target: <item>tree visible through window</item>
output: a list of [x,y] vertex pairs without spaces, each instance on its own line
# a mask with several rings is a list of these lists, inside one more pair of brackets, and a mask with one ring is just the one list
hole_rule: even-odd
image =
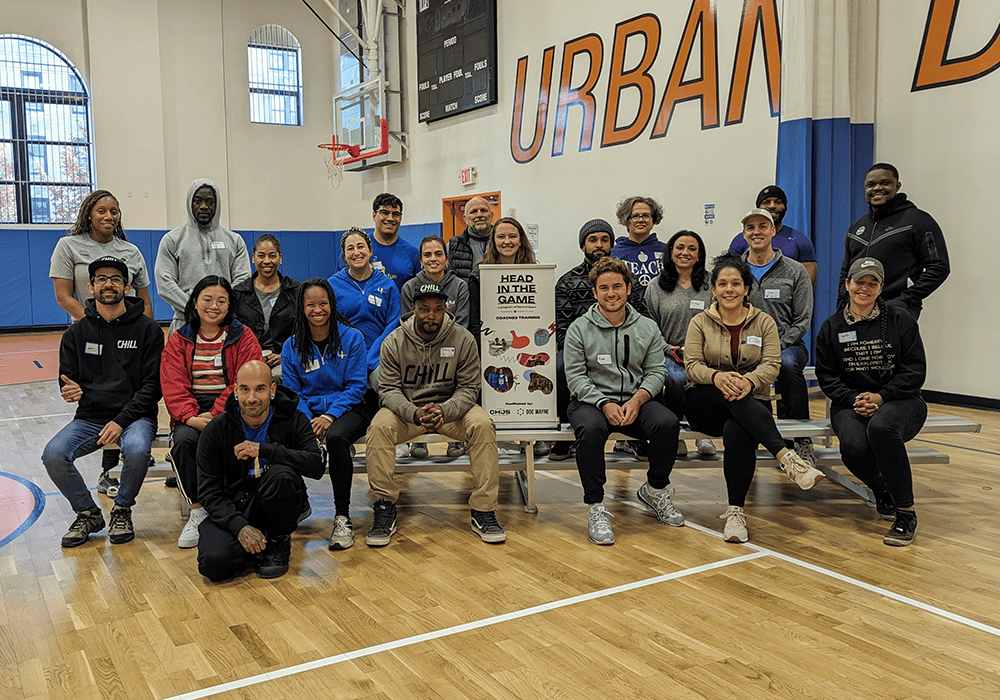
[[252,34],[248,42],[248,58],[250,113],[250,122],[302,126],[302,107],[301,51],[299,41],[286,29],[278,25],[269,24],[261,27]]
[[70,61],[55,48],[39,40],[24,36],[0,34],[0,223],[69,223],[75,220],[81,202],[93,189],[92,160],[92,140],[89,115],[89,98],[80,75]]

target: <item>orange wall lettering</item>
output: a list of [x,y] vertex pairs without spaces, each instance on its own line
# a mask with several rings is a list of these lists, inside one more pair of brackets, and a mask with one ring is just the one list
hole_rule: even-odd
[[762,42],[770,103],[771,116],[777,116],[779,112],[780,80],[780,38],[777,15],[776,0],[744,0],[742,19],[737,45],[727,109],[726,125],[741,123],[743,119],[750,75],[750,70],[759,28]]
[[[617,24],[613,46],[601,148],[626,143],[638,137],[650,119],[654,104],[655,83],[648,72],[655,60],[659,47],[661,30],[658,18],[650,13]],[[636,115],[632,122],[620,128],[617,123],[621,92],[628,87],[636,87],[640,93],[640,104]],[[640,34],[645,42],[643,53],[637,66],[625,72],[624,61],[627,44],[630,38]]]
[[928,12],[928,16],[914,77],[911,92],[967,82],[983,77],[1000,67],[1000,25],[986,46],[977,53],[964,57],[949,59],[947,55],[958,12],[959,0],[932,0]]
[[[563,154],[568,111],[570,106],[577,105],[583,107],[583,116],[579,151],[589,151],[592,147],[597,108],[593,90],[599,79],[603,60],[603,42],[597,34],[589,34],[567,42],[564,47],[553,136],[552,156],[558,156]],[[589,58],[589,71],[582,85],[576,88],[570,88],[574,62],[580,54],[586,54]]]
[[548,102],[551,89],[551,81],[555,47],[553,46],[545,49],[543,53],[536,118],[531,143],[526,149],[521,146],[521,134],[528,56],[521,57],[518,61],[511,132],[511,154],[517,163],[527,163],[536,157],[540,151],[544,140]]

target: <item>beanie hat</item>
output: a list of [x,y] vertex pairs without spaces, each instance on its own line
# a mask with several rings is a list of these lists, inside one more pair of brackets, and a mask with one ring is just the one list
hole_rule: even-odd
[[613,241],[614,239],[614,232],[611,224],[604,220],[599,218],[588,221],[581,227],[579,235],[579,247],[583,250],[586,239],[590,234],[598,232],[607,232]]
[[787,198],[785,193],[781,188],[776,185],[770,185],[763,188],[757,196],[755,206],[759,207],[764,200],[770,197],[775,197],[781,200],[787,208]]

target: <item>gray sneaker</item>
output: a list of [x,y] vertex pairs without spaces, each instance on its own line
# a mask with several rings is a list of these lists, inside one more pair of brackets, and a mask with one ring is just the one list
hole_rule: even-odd
[[613,545],[615,542],[615,537],[610,525],[610,518],[612,515],[601,502],[591,506],[588,512],[588,529],[589,539],[594,543],[600,545]]
[[97,532],[104,528],[105,522],[101,512],[98,508],[95,512],[88,510],[77,513],[76,518],[65,535],[61,538],[61,546],[65,548],[71,548],[84,544],[92,533]]
[[117,494],[120,487],[119,479],[110,477],[108,472],[102,472],[99,478],[98,483],[96,488],[97,492],[106,495],[110,498],[114,498]]
[[809,466],[815,468],[817,464],[813,444],[812,438],[806,437],[801,438],[795,438],[793,441],[793,449]]
[[704,438],[696,440],[696,446],[698,454],[702,456],[712,456],[716,454],[717,450],[713,441],[707,438]]
[[656,491],[646,482],[637,490],[637,498],[654,511],[659,522],[671,526],[679,527],[685,524],[684,517],[672,502],[673,489],[666,488]]
[[429,453],[426,443],[412,443],[410,447],[409,456],[418,459],[423,459],[427,457]]
[[495,511],[478,511],[472,508],[471,513],[471,522],[472,528],[481,538],[484,542],[491,543],[501,543],[506,541],[506,534],[496,517]]
[[120,544],[128,542],[134,539],[134,529],[131,517],[131,508],[122,507],[117,505],[112,508],[109,518],[109,539],[112,544]]
[[454,459],[463,456],[466,452],[465,443],[459,442],[449,442],[446,451],[447,457]]
[[378,547],[388,545],[392,536],[396,531],[396,507],[394,503],[389,502],[384,499],[379,499],[373,506],[373,524],[366,536],[366,544],[370,547]]
[[348,516],[340,515],[336,515],[332,532],[329,541],[329,550],[345,550],[353,546],[354,542],[354,533],[352,521]]

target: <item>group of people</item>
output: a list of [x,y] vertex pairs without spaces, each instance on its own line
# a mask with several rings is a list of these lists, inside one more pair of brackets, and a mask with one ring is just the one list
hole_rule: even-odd
[[[41,456],[48,472],[77,514],[61,545],[80,546],[106,522],[73,461],[103,447],[105,459],[97,490],[114,498],[107,531],[113,545],[134,539],[131,510],[148,468],[161,395],[171,419],[171,457],[191,513],[177,540],[181,548],[198,547],[199,570],[213,581],[227,578],[250,564],[265,578],[288,571],[291,532],[311,511],[303,478],[319,479],[329,470],[336,512],[328,548],[342,551],[355,543],[350,510],[354,442],[366,434],[366,462],[374,519],[364,541],[372,547],[388,545],[397,528],[395,458],[426,455],[425,433],[445,434],[451,458],[469,452],[473,482],[470,526],[487,543],[505,542],[506,534],[497,519],[498,457],[495,425],[477,403],[482,382],[479,264],[533,264],[536,258],[517,219],[494,219],[489,201],[477,196],[465,204],[466,229],[448,242],[429,235],[416,248],[399,237],[403,202],[390,193],[373,200],[373,234],[352,227],[342,237],[339,270],[328,279],[294,280],[280,273],[281,247],[275,235],[261,235],[249,255],[241,237],[219,225],[219,188],[209,180],[195,180],[187,192],[187,223],[163,236],[154,268],[157,292],[175,310],[167,342],[151,316],[150,277],[141,254],[126,238],[116,197],[101,189],[84,200],[76,223],[53,251],[51,273],[57,300],[75,319],[60,344],[60,388],[65,401],[78,403],[75,418],[49,442]],[[583,224],[578,240],[585,259],[556,284],[557,400],[560,418],[572,424],[591,542],[612,545],[614,537],[604,500],[605,442],[612,429],[633,437],[633,453],[650,464],[638,496],[665,525],[682,526],[685,518],[671,501],[670,471],[687,446],[677,438],[683,416],[697,432],[725,439],[724,470],[729,496],[724,533],[728,541],[747,542],[745,499],[753,476],[757,443],[772,453],[793,482],[807,490],[821,480],[808,443],[785,444],[765,403],[772,381],[780,390],[779,416],[808,419],[805,336],[811,321],[816,256],[806,236],[781,224],[788,203],[781,188],[769,186],[743,220],[743,235],[707,269],[705,245],[696,232],[681,230],[661,244],[652,229],[663,220],[663,207],[648,197],[625,198],[616,213],[627,234],[615,240],[612,225],[598,218]],[[927,410],[919,393],[925,371],[916,320],[921,301],[948,276],[947,254],[939,227],[900,193],[896,169],[879,163],[865,177],[869,212],[848,234],[842,280],[844,303],[816,337],[817,378],[834,405],[833,420],[846,466],[875,492],[879,514],[895,521],[884,541],[908,545],[917,529],[905,442],[920,430]],[[574,444],[556,442],[549,459],[567,459]],[[714,454],[714,442],[704,438],[695,445],[700,454]],[[120,485],[106,473],[120,458],[123,465]]]

